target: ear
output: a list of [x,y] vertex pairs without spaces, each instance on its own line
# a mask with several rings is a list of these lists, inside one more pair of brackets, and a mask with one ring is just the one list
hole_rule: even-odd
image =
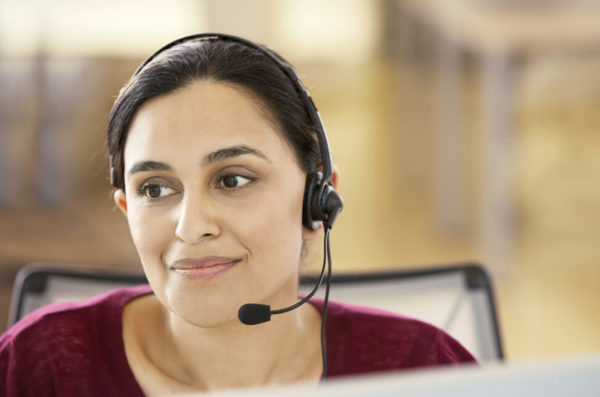
[[[302,237],[304,241],[310,241],[316,238],[319,234],[323,228],[323,224],[320,227],[313,231],[305,227],[303,227],[302,233]],[[338,187],[339,177],[339,169],[337,165],[333,164],[332,175],[332,183],[335,190],[337,191]]]
[[338,190],[339,171],[339,169],[336,164],[333,164],[332,168],[332,180],[333,186],[336,191]]
[[118,189],[114,191],[113,198],[118,208],[122,211],[125,216],[127,216],[127,204],[125,192],[121,189]]

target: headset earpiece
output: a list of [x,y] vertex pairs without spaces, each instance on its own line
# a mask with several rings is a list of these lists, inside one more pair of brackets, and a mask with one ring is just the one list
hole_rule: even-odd
[[303,207],[303,225],[311,230],[317,230],[322,221],[327,229],[331,229],[339,213],[343,207],[343,201],[341,197],[329,183],[323,181],[323,175],[319,172],[307,175],[304,194]]
[[318,172],[307,174],[305,186],[303,204],[303,211],[302,215],[303,221],[303,225],[310,230],[314,230],[318,229],[321,223],[322,219],[318,219],[314,213],[319,211],[313,211],[313,202],[318,199],[322,178],[322,174]]

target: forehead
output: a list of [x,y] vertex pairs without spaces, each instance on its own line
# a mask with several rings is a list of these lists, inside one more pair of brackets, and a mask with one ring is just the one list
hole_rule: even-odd
[[292,151],[282,134],[258,101],[245,90],[235,86],[207,80],[198,80],[172,93],[154,98],[141,106],[136,113],[130,127],[125,146],[125,164],[150,156],[167,160],[174,155],[178,157],[189,156],[199,157],[201,153],[207,153],[226,146],[244,144],[257,147],[274,158],[283,157],[293,158]]

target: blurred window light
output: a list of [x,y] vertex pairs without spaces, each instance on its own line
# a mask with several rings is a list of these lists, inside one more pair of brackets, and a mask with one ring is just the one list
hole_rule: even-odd
[[0,0],[0,53],[6,53],[18,55],[28,55],[36,52],[38,48],[38,40],[40,36],[39,27],[37,20],[37,0]]
[[205,1],[191,0],[172,0],[167,2],[158,0],[0,0],[0,53],[6,55],[26,56],[41,52],[54,55],[98,56],[102,55],[136,57],[143,56],[170,39],[204,30],[206,25]]
[[298,61],[324,61],[352,63],[360,63],[370,60],[376,55],[380,32],[378,24],[379,16],[379,2],[363,0],[329,0],[325,1],[315,0],[281,0],[276,3],[275,34],[280,46],[284,46],[293,53],[290,57]]

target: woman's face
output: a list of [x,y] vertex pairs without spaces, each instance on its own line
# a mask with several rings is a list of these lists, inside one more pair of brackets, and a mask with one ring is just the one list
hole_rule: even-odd
[[236,321],[238,308],[245,303],[264,303],[282,307],[296,300],[296,287],[303,240],[312,240],[317,234],[302,227],[301,217],[305,175],[298,165],[291,148],[253,98],[242,89],[211,81],[197,81],[173,93],[152,99],[138,110],[130,127],[124,151],[125,181],[126,193],[120,190],[115,193],[115,201],[127,216],[133,240],[150,283],[159,301],[174,314],[193,324],[209,327]]

